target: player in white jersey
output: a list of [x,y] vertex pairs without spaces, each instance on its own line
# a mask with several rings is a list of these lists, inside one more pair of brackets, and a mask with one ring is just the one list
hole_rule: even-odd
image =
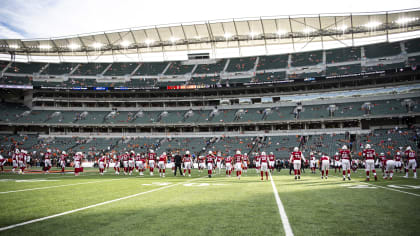
[[389,177],[390,180],[392,180],[395,166],[395,161],[391,159],[387,159],[384,161],[385,169],[384,177],[382,178],[387,179]]
[[300,179],[301,171],[301,167],[302,161],[306,161],[304,157],[302,152],[301,151],[300,152],[298,147],[294,147],[294,149],[290,156],[289,163],[292,163],[293,165],[294,172],[295,176],[295,180]]
[[406,173],[405,178],[408,178],[408,173],[410,168],[412,169],[414,174],[414,178],[417,178],[416,167],[417,167],[416,158],[416,153],[412,150],[410,146],[408,146],[404,154],[408,160],[407,159]]
[[79,176],[79,173],[82,172],[82,165],[83,153],[81,152],[77,152],[73,158],[74,158],[74,170],[75,176]]
[[48,148],[47,153],[44,154],[44,168],[45,174],[49,173],[50,168],[51,170],[52,165],[51,160],[52,156],[51,149],[49,149]]
[[104,174],[104,170],[106,166],[106,157],[105,155],[101,155],[101,156],[98,161],[99,170],[99,174],[102,175]]
[[135,152],[133,151],[131,151],[129,156],[128,159],[128,167],[129,175],[132,175],[132,173],[135,167]]
[[313,152],[310,152],[310,165],[311,173],[314,174],[316,173],[316,159]]
[[343,145],[342,150],[340,150],[339,155],[340,157],[343,170],[343,181],[345,181],[346,177],[346,170],[347,172],[347,176],[348,180],[351,180],[351,175],[350,177],[351,169],[351,153],[348,149],[346,145]]

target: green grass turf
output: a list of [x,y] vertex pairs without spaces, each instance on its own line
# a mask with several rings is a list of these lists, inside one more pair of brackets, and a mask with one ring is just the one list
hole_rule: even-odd
[[[0,174],[0,192],[62,185],[66,186],[29,191],[0,194],[0,227],[6,226],[79,208],[167,186],[174,186],[124,200],[26,225],[0,232],[1,235],[118,235],[285,235],[270,181],[261,181],[253,168],[239,180],[218,175],[211,179],[206,178],[206,174],[193,171],[192,177],[174,177],[168,173],[166,178],[160,178],[156,171],[154,176],[138,177],[137,173],[133,176],[115,176],[111,170],[103,176],[99,176],[96,172],[87,172],[80,176],[52,174],[47,175],[39,174],[18,175],[9,173]],[[280,173],[274,172],[273,178],[295,235],[420,235],[420,229],[417,223],[420,219],[420,197],[381,188],[361,189],[348,188],[360,185],[365,186],[363,170],[353,174],[353,181],[342,181],[340,174],[331,173],[329,180],[321,180],[318,171],[315,176],[306,171],[301,180],[297,181],[284,170]],[[420,189],[411,188],[404,185],[420,186],[420,179],[409,179],[401,178],[402,174],[397,174],[392,181],[381,180],[370,182],[371,186],[383,186],[390,189],[389,184],[400,186],[402,191],[420,194]],[[35,181],[42,179],[55,181],[31,182],[22,182],[22,180]],[[165,182],[169,185],[159,185]]]

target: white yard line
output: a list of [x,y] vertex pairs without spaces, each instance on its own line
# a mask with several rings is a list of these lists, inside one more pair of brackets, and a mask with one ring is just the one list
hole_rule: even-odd
[[281,201],[276,187],[273,180],[271,173],[269,173],[274,195],[276,200],[277,205],[279,210],[279,212],[283,226],[284,231],[286,236],[293,236],[293,233],[287,216],[283,205]]
[[[374,184],[368,183],[363,183],[365,184],[381,188],[389,190],[403,193],[415,196],[420,197],[420,195],[418,194],[413,193],[400,190],[392,188],[382,186]],[[359,182],[362,183],[364,182]]]
[[62,187],[71,186],[87,184],[96,183],[111,181],[120,180],[122,179],[112,179],[110,180],[92,181],[91,182],[77,183],[73,184],[59,185],[43,187],[34,188],[28,189],[14,190],[10,191],[0,192],[0,194],[4,194],[20,192],[30,191],[39,190],[55,188]]
[[57,214],[44,217],[24,222],[0,228],[0,231],[4,231],[10,229],[22,226],[29,224],[38,222],[65,215],[92,208],[108,204],[127,199],[150,193],[169,188],[180,185],[186,182],[188,182],[199,179],[205,177],[201,177],[179,183],[162,187],[151,190],[144,192],[142,192],[124,197],[99,203],[84,207],[64,212]]

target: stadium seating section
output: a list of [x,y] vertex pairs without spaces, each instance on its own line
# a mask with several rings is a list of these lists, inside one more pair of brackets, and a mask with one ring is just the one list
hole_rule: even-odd
[[[98,63],[27,63],[0,61],[0,69],[5,70],[3,76],[8,76],[0,81],[4,84],[14,84],[19,85],[28,84],[28,78],[21,75],[22,81],[17,77],[11,78],[14,74],[21,74],[32,77],[34,73],[53,76],[62,75],[70,75],[69,79],[63,83],[44,81],[40,83],[35,75],[34,82],[29,82],[36,86],[52,87],[75,86],[103,86],[110,87],[119,86],[134,87],[151,86],[155,85],[160,86],[189,84],[204,85],[212,85],[219,82],[223,84],[234,84],[258,82],[270,82],[287,79],[297,79],[322,76],[335,76],[357,74],[363,71],[368,72],[388,70],[418,65],[420,60],[420,44],[420,39],[414,39],[403,42],[385,43],[374,44],[358,47],[349,47],[337,49],[325,50],[326,65],[322,65],[324,51],[313,51],[279,55],[220,59],[215,63],[208,64],[186,65],[179,61],[169,62],[146,62],[142,63],[132,62]],[[118,76],[129,76],[131,81],[114,83],[110,82],[96,82],[92,77],[80,79],[81,76],[94,76],[102,75],[107,77]],[[187,81],[180,82],[164,80],[156,83],[157,77],[163,75],[167,76],[193,73],[193,77]],[[288,65],[290,55],[291,59],[291,67],[302,67],[315,66],[324,71],[321,72],[306,71],[302,72],[295,72],[294,68],[290,69]],[[224,76],[222,72],[225,68],[228,73],[247,72],[254,72],[255,76],[250,75],[246,78],[232,78],[232,73]],[[364,64],[371,65],[373,60],[376,64],[377,58],[399,56],[372,66],[364,66]],[[405,47],[408,57],[402,61],[402,55],[401,44]],[[362,50],[364,50],[367,61],[361,60]],[[150,80],[137,80],[139,77],[149,77]],[[224,80],[219,80],[221,75]]]
[[244,58],[231,58],[227,69],[225,70],[228,72],[235,72],[248,71],[254,68],[256,59],[256,57],[248,57]]
[[347,48],[335,49],[326,51],[326,62],[327,64],[334,63],[356,61],[360,60],[361,55],[361,51],[360,47],[349,47]]
[[401,47],[400,42],[397,42],[393,43],[384,43],[368,45],[364,47],[365,51],[365,56],[368,58],[377,58],[390,56],[394,56],[400,54],[401,54]]
[[113,63],[110,68],[106,71],[105,75],[112,76],[118,76],[129,75],[136,69],[139,64],[137,63]]
[[78,68],[74,71],[72,75],[76,75],[79,76],[83,75],[90,76],[94,76],[100,74],[102,74],[107,67],[108,67],[109,63],[81,63]]
[[257,70],[258,70],[279,69],[288,67],[288,57],[290,57],[286,54],[287,55],[279,55],[267,56],[263,56],[259,57],[259,61],[257,66]]
[[295,67],[308,66],[316,65],[322,63],[323,52],[321,51],[310,51],[312,52],[307,52],[292,54],[292,59],[291,66]]

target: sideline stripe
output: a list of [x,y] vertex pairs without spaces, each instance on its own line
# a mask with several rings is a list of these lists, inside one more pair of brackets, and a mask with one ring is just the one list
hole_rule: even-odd
[[275,185],[272,177],[270,172],[269,172],[271,184],[272,184],[273,191],[276,201],[279,211],[281,219],[285,233],[286,236],[292,236],[294,235],[291,228],[288,218],[284,209],[284,207],[280,199],[277,189]]
[[95,183],[105,182],[110,181],[121,180],[122,178],[120,179],[114,179],[108,180],[94,181],[82,183],[69,184],[65,185],[59,185],[53,186],[41,187],[29,189],[16,190],[3,192],[0,192],[0,194],[4,194],[20,192],[31,191],[36,190],[40,190],[54,188],[70,186],[79,185]]
[[200,179],[206,177],[199,177],[201,178],[197,178],[186,181],[176,184],[166,186],[151,190],[144,192],[142,192],[124,197],[99,203],[85,207],[80,208],[64,212],[57,214],[44,217],[24,222],[0,228],[0,231],[4,231],[10,229],[22,226],[29,224],[38,222],[65,215],[92,208],[108,204],[127,199],[131,198],[150,193],[168,188],[169,188],[195,180]]

